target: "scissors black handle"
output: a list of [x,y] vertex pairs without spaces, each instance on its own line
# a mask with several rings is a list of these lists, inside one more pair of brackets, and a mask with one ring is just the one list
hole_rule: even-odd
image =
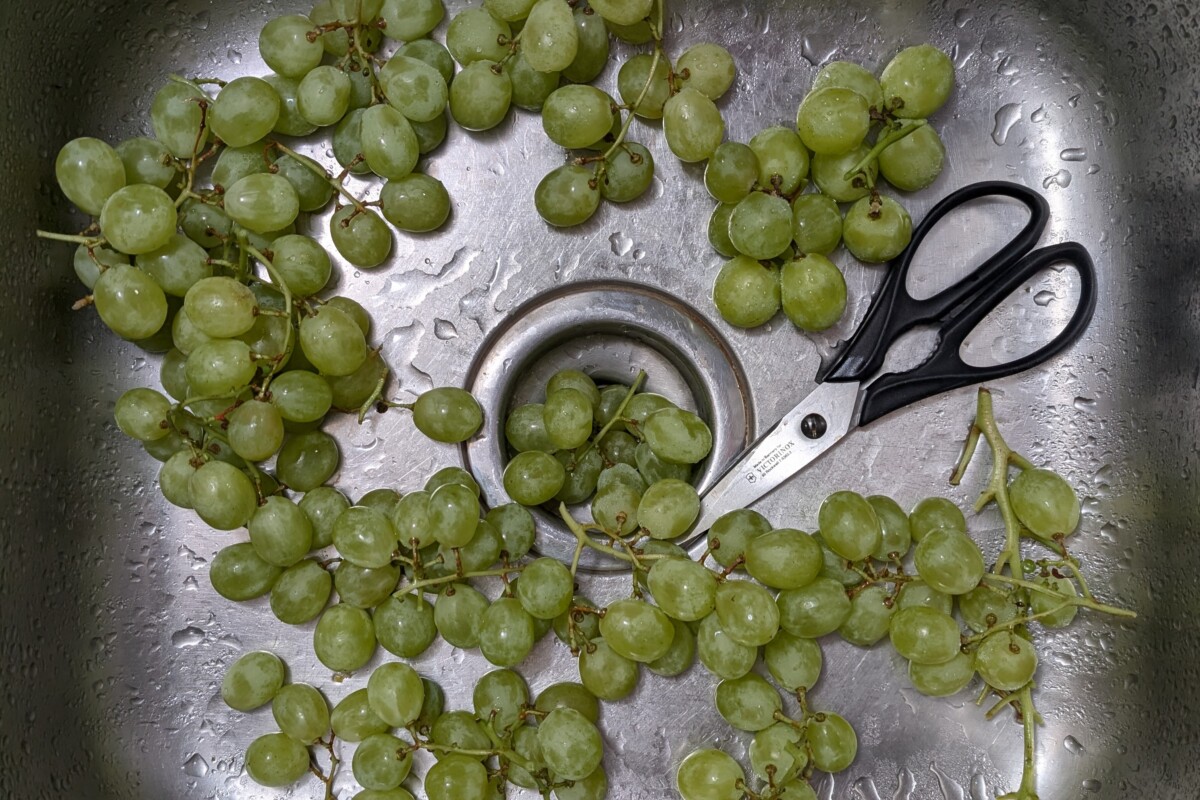
[[[1017,373],[1048,360],[1077,340],[1090,322],[1096,302],[1095,268],[1087,251],[1078,243],[1066,243],[1032,251],[1049,218],[1048,204],[1040,195],[1025,187],[1007,182],[982,182],[962,188],[938,203],[915,229],[909,246],[892,264],[862,325],[829,365],[818,376],[818,381],[865,381],[879,370],[891,345],[905,332],[920,324],[935,324],[939,335],[934,353],[921,365],[905,372],[885,374],[864,388],[859,424],[863,425],[911,403],[953,389]],[[1021,201],[1030,209],[1030,219],[1019,233],[1005,246],[966,277],[930,298],[917,301],[906,289],[907,276],[920,243],[942,217],[965,202],[987,196],[1005,196]],[[1066,327],[1053,340],[1027,355],[1001,365],[975,366],[964,363],[959,354],[963,342],[976,326],[1021,284],[1048,266],[1064,262],[1072,265],[1080,275],[1081,291],[1077,307]]]

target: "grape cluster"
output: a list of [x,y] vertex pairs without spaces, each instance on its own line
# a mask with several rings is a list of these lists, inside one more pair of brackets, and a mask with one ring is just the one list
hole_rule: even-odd
[[511,411],[505,425],[506,440],[514,453],[504,472],[503,483],[509,497],[525,506],[537,506],[553,501],[573,505],[589,501],[595,526],[609,535],[625,536],[638,531],[656,540],[676,539],[690,528],[699,514],[700,498],[691,483],[693,467],[707,456],[712,446],[712,432],[698,415],[680,408],[662,395],[637,391],[645,375],[639,375],[632,387],[611,383],[600,388],[588,374],[570,368],[554,374],[547,383],[544,402],[521,405]]
[[[748,328],[768,323],[781,309],[799,329],[812,332],[828,329],[842,317],[848,299],[842,270],[828,257],[841,244],[862,263],[883,263],[899,255],[911,240],[911,217],[900,202],[877,191],[880,175],[900,191],[916,191],[929,185],[941,173],[945,150],[935,130],[923,119],[941,108],[955,83],[953,65],[945,54],[928,44],[902,49],[884,69],[879,79],[857,64],[837,60],[822,67],[798,109],[795,129],[776,125],[760,131],[746,144],[726,141],[714,150],[705,169],[705,186],[718,203],[709,220],[709,243],[728,260],[714,280],[713,300],[721,316],[732,325]],[[810,178],[817,191],[803,193]],[[838,204],[851,204],[844,216]],[[874,142],[866,144],[874,129]]]

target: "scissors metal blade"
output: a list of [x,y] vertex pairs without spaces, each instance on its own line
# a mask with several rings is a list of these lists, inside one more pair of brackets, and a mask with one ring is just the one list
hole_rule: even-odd
[[[861,383],[857,381],[844,382],[827,382],[820,385],[791,410],[765,435],[741,456],[703,497],[700,518],[691,533],[698,534],[708,530],[719,517],[730,511],[746,507],[774,489],[801,470],[842,439],[854,426],[855,410]],[[819,436],[806,435],[801,428],[802,422],[811,415],[817,415],[824,421],[824,429]],[[815,433],[817,427],[810,426],[809,433]]]

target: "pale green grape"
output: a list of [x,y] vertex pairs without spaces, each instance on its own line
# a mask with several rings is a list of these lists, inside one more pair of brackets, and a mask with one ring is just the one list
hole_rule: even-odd
[[706,617],[715,609],[717,582],[714,573],[702,565],[688,558],[666,558],[656,560],[650,570],[647,578],[648,586],[658,606],[671,618],[686,621],[697,621]]
[[547,382],[546,391],[547,397],[560,389],[573,389],[583,394],[593,407],[597,406],[601,401],[600,392],[592,378],[580,370],[566,369],[555,373]]
[[319,126],[333,125],[342,119],[350,108],[352,89],[350,78],[340,68],[330,65],[323,65],[311,70],[302,78],[297,89],[297,109],[301,117],[310,123]]
[[334,190],[323,167],[307,156],[294,157],[286,153],[276,161],[273,168],[281,176],[291,183],[297,194],[300,210],[310,212],[321,210],[327,205],[332,196]]
[[1018,474],[1009,485],[1009,493],[1014,511],[1021,522],[1036,535],[1046,538],[1069,535],[1078,527],[1080,516],[1080,504],[1077,496],[1069,484],[1058,474],[1048,469],[1028,468]]
[[536,70],[544,72],[559,72],[571,66],[578,52],[579,38],[571,8],[565,0],[539,0],[532,6],[522,31],[521,49],[531,66]]
[[[547,136],[556,143],[564,147],[575,149],[587,147],[601,139],[613,125],[613,101],[606,93],[589,85],[572,84],[561,87],[548,96],[542,108],[542,123]],[[561,0],[542,0],[542,2],[561,2]]]
[[301,370],[291,370],[281,374],[272,382],[270,402],[277,408],[281,417],[286,421],[304,423],[320,421],[328,412],[332,403],[332,392],[326,379],[317,374]]
[[942,528],[967,533],[967,525],[961,509],[948,499],[940,497],[930,497],[921,500],[913,507],[909,514],[910,529],[913,540],[919,542],[931,531]]
[[648,443],[643,441],[637,445],[634,451],[635,464],[644,484],[648,485],[658,481],[667,479],[688,480],[691,476],[691,465],[671,463],[659,458],[651,449]]
[[186,355],[177,349],[171,349],[164,356],[160,371],[160,377],[163,387],[174,400],[183,400],[190,396],[190,390],[187,383],[186,372]]
[[307,359],[324,374],[335,376],[347,375],[359,368],[366,359],[367,353],[366,341],[362,331],[350,315],[336,307],[328,305],[321,307],[313,314],[303,319],[299,327],[299,342]]
[[1044,577],[1039,582],[1043,585],[1057,592],[1060,596],[1055,596],[1037,591],[1030,591],[1030,607],[1033,614],[1040,615],[1038,622],[1049,628],[1062,628],[1067,626],[1074,620],[1079,606],[1068,603],[1078,595],[1075,584],[1071,579],[1063,577]]
[[445,12],[443,0],[384,0],[379,15],[386,25],[384,31],[390,38],[408,41],[421,38],[433,30],[443,19]]
[[479,649],[490,663],[503,667],[513,666],[524,660],[535,643],[534,620],[515,598],[500,598],[489,606],[480,620]]
[[[704,175],[705,187],[713,197],[723,204],[736,203],[748,195],[755,183],[759,178],[760,166],[758,157],[753,149],[747,145],[735,142],[725,142],[718,146],[706,164]],[[805,153],[805,173],[807,170],[807,153]]]
[[435,624],[433,607],[427,602],[406,594],[403,598],[391,596],[378,605],[373,614],[373,623],[378,644],[389,652],[402,658],[415,658],[425,651],[437,636],[438,629]]
[[[664,107],[670,96],[670,86],[668,82],[669,68],[665,59],[660,59],[654,67],[653,78],[651,78],[651,68],[653,57],[647,54],[638,54],[628,59],[621,67],[618,74],[618,91],[625,105],[632,107],[632,113],[646,119],[662,119],[664,111]],[[635,105],[640,97],[642,102]]]
[[259,556],[269,563],[281,567],[289,567],[299,562],[311,548],[312,524],[294,502],[282,496],[270,496],[255,510],[248,524],[250,540]]
[[828,155],[841,155],[853,150],[862,144],[869,129],[870,119],[867,99],[853,90],[834,87],[827,87],[810,92],[805,98],[797,111],[797,127],[800,138],[806,147],[816,153]]
[[[354,751],[352,762],[352,770],[356,781],[365,788],[381,791],[397,788],[408,775],[412,764],[412,755],[406,750],[408,743],[388,733],[378,733],[370,736],[363,740]],[[372,676],[379,673],[378,668]]]
[[556,449],[546,433],[544,422],[544,404],[526,404],[516,407],[508,416],[505,426],[505,435],[508,443],[516,452],[537,451],[549,452]]
[[658,675],[669,677],[680,675],[687,671],[696,660],[696,646],[695,635],[689,625],[683,622],[672,619],[674,634],[670,647],[664,655],[646,665],[648,669]]
[[[507,114],[512,101],[512,80],[492,59],[469,62],[455,78],[449,89],[449,106],[451,114],[457,123],[466,130],[479,131],[491,129],[502,122]],[[466,13],[480,9],[470,9]]]
[[330,714],[328,703],[318,690],[308,684],[298,683],[282,687],[276,694],[272,702],[273,717],[283,733],[303,744],[311,744],[328,732],[330,727]]
[[193,474],[189,486],[193,506],[202,519],[217,530],[231,530],[245,526],[249,522],[257,507],[257,496],[251,480],[238,468],[224,462],[214,460],[206,463]]
[[871,555],[878,560],[887,561],[892,553],[902,558],[909,551],[912,541],[908,517],[893,499],[880,495],[873,495],[866,498],[875,512],[881,527],[881,538],[880,543]]
[[329,376],[328,380],[332,393],[334,406],[343,409],[360,409],[374,394],[381,380],[386,377],[386,365],[378,351],[369,350],[367,357],[359,369],[347,376]]
[[480,517],[480,506],[479,499],[471,488],[458,484],[447,484],[439,487],[429,495],[428,518],[435,541],[448,547],[464,547],[476,533]]
[[372,673],[368,682],[368,703],[376,715],[390,726],[402,728],[415,721],[419,715],[424,701],[424,688],[421,678],[413,668],[406,664],[398,662],[390,662],[377,667]]
[[337,703],[331,714],[331,728],[335,736],[344,741],[353,743],[364,741],[367,737],[388,731],[388,725],[375,714],[370,708],[367,689],[363,688],[352,692]]
[[221,687],[222,698],[227,705],[236,710],[245,712],[254,710],[272,701],[283,685],[285,678],[285,668],[281,660],[272,653],[264,651],[254,651],[243,655],[226,671]]
[[315,560],[305,558],[284,571],[271,589],[270,602],[272,612],[282,622],[293,625],[303,624],[318,616],[325,607],[332,591],[333,580],[328,571]]
[[507,59],[503,64],[504,73],[509,77],[512,88],[511,103],[520,108],[537,111],[542,108],[547,97],[559,86],[560,76],[558,72],[544,72],[536,70],[525,57],[523,50],[519,50],[513,57]]
[[1017,597],[1011,592],[985,585],[981,585],[958,597],[958,604],[964,622],[976,632],[982,632],[996,625],[1007,623],[1016,618],[1020,612]]
[[842,61],[834,61],[826,64],[820,69],[813,82],[812,91],[830,87],[848,89],[857,93],[867,100],[869,106],[879,111],[883,110],[883,93],[879,82],[872,73],[856,63]]
[[248,541],[228,546],[219,551],[211,565],[209,575],[213,587],[222,597],[237,602],[253,599],[267,594],[281,574],[282,570],[262,560]]
[[[417,162],[419,155],[418,141],[410,123],[401,112],[388,105],[376,105],[366,110],[361,121],[362,152],[372,171],[379,176],[392,180],[403,178],[411,173]],[[420,65],[431,72],[432,68]]]
[[581,224],[591,217],[598,208],[601,194],[593,171],[582,165],[568,164],[556,168],[547,174],[538,185],[535,191],[535,207],[544,220],[557,227],[567,227]]
[[740,255],[737,249],[729,238],[729,220],[736,205],[732,203],[723,203],[717,205],[710,217],[707,229],[708,238],[711,246],[721,255],[727,258],[733,258]]
[[313,548],[318,549],[326,547],[332,543],[332,530],[337,517],[350,505],[349,501],[342,493],[331,487],[321,486],[312,488],[300,501],[299,506],[309,518],[313,526]]
[[399,229],[412,232],[425,232],[440,228],[450,214],[450,198],[443,184],[435,178],[415,172],[399,179],[387,181],[381,192],[382,212],[387,220]]
[[556,777],[565,780],[582,780],[599,767],[603,756],[603,743],[599,732],[591,721],[578,711],[571,708],[556,708],[540,721],[537,728],[538,740],[543,758]]
[[649,603],[632,598],[626,598],[610,604],[600,622],[600,632],[604,639],[615,652],[631,660],[644,663],[653,661],[663,656],[670,647],[674,633],[674,627],[665,613]]
[[271,85],[259,78],[246,76],[235,79],[224,86],[209,106],[207,120],[213,134],[230,147],[245,146],[264,138],[273,130],[280,113],[281,101],[278,94]]
[[335,522],[333,530],[333,543],[342,557],[351,564],[367,568],[379,568],[389,565],[398,542],[395,530],[387,516],[382,512],[375,509],[359,506],[353,506],[341,514]]
[[395,490],[388,488],[379,488],[369,491],[360,497],[355,505],[377,510],[390,520],[401,495]]
[[915,550],[914,561],[918,574],[932,589],[953,595],[962,595],[976,587],[984,573],[984,562],[978,547],[967,535],[953,530],[937,529],[930,532],[920,541]]
[[361,153],[362,145],[361,126],[365,109],[353,109],[348,112],[336,126],[332,138],[332,148],[336,159],[342,167],[346,168],[353,174],[363,175],[370,172],[370,168],[366,163]]
[[674,408],[675,404],[665,397],[649,392],[642,392],[633,396],[627,405],[624,416],[627,421],[624,423],[627,430],[638,438],[642,438],[641,427],[644,423],[647,416],[655,411],[666,408]]
[[608,782],[606,773],[602,765],[584,779],[575,781],[570,785],[563,784],[554,788],[554,797],[558,800],[604,800],[608,793]]
[[928,696],[943,697],[955,694],[967,686],[975,675],[975,660],[972,656],[959,652],[951,659],[945,663],[933,665],[924,665],[910,662],[908,671],[910,680],[917,690]]
[[804,254],[812,253],[827,255],[838,247],[841,241],[843,222],[842,216],[835,200],[825,194],[816,193],[800,195],[792,203],[793,239],[798,250]]
[[484,0],[483,5],[494,18],[512,23],[526,20],[537,0]]
[[732,56],[724,47],[710,43],[699,43],[687,48],[676,60],[675,69],[681,79],[682,86],[693,88],[712,100],[718,100],[732,86],[736,73],[736,69]]
[[234,221],[255,232],[264,234],[285,228],[295,222],[300,210],[299,197],[291,182],[278,174],[264,173],[246,176],[229,188],[225,196],[225,211]]
[[728,580],[718,586],[716,597],[716,613],[721,627],[732,640],[746,647],[754,648],[765,644],[774,638],[779,629],[779,609],[770,593],[756,583],[738,580]]
[[168,81],[166,85],[157,92],[152,102],[150,117],[155,136],[177,158],[189,159],[204,149],[209,135],[205,113],[202,109],[199,101],[209,102],[208,96],[198,88],[182,82]]
[[974,667],[986,683],[997,690],[1009,692],[1016,691],[1026,685],[1033,677],[1038,664],[1038,657],[1033,644],[1026,639],[1009,631],[997,631],[984,639],[975,654]]
[[418,549],[435,541],[429,519],[429,500],[432,493],[425,491],[407,493],[397,503],[392,517],[400,544],[406,547]]
[[313,634],[313,647],[319,661],[330,670],[346,672],[357,670],[368,662],[375,651],[376,643],[373,624],[367,611],[342,603],[327,608],[318,621]]
[[654,539],[673,539],[686,532],[699,515],[700,503],[698,494],[691,484],[675,479],[665,479],[654,483],[643,493],[637,512],[638,523],[645,533]]
[[861,647],[870,647],[888,634],[891,620],[895,610],[894,605],[890,604],[886,590],[879,585],[872,585],[855,595],[850,602],[850,613],[838,629],[839,634],[847,641]]
[[430,769],[424,779],[423,784],[428,800],[485,800],[488,796],[489,787],[487,769],[478,761],[469,756],[451,753],[438,760]]
[[648,415],[642,427],[646,442],[655,455],[667,462],[675,464],[696,464],[707,456],[712,446],[712,435],[710,429],[697,415],[679,408],[665,408]]
[[[619,465],[632,468],[634,474],[643,485],[645,482],[636,471],[636,449],[638,445],[636,440],[626,432],[618,430],[610,430],[599,442],[599,450],[605,462],[615,466]],[[629,476],[626,471],[618,474]]]
[[799,637],[782,630],[763,648],[764,660],[772,676],[781,687],[793,692],[801,688],[810,689],[815,685],[822,671],[823,659],[820,645],[812,639]]
[[316,130],[318,126],[303,118],[299,112],[297,96],[300,82],[299,78],[290,78],[277,75],[268,75],[264,79],[277,93],[280,99],[280,112],[272,132],[290,136],[306,136]]
[[720,144],[724,135],[724,122],[720,112],[711,99],[693,88],[686,87],[666,101],[663,110],[663,132],[669,147],[680,160],[686,162],[698,162],[709,158]]
[[521,575],[516,595],[521,604],[530,615],[539,619],[552,619],[566,612],[570,607],[573,594],[573,577],[568,569],[561,562],[551,558],[539,558],[527,565]]
[[856,258],[867,263],[883,263],[896,257],[907,247],[912,235],[912,224],[910,216],[900,203],[889,197],[877,196],[859,199],[849,210],[843,222],[843,240],[847,248]]
[[174,194],[178,187],[171,187],[172,181],[178,178],[181,174],[167,148],[156,140],[143,137],[135,137],[118,143],[115,150],[124,165],[125,183],[132,184],[150,184]]
[[890,640],[897,652],[913,663],[926,664],[942,664],[952,659],[959,653],[960,635],[958,625],[951,616],[941,611],[924,606],[910,606],[899,610],[892,616],[890,627]]
[[276,476],[291,489],[301,492],[311,491],[325,483],[337,469],[340,461],[340,453],[335,439],[321,431],[310,431],[296,434],[286,440],[277,459]]
[[843,718],[836,714],[825,712],[818,712],[810,721],[807,730],[807,735],[813,764],[816,768],[829,773],[837,773],[849,767],[853,762],[857,752],[857,736],[852,726]]
[[811,163],[811,175],[812,179],[821,192],[840,203],[853,202],[868,195],[878,173],[878,164],[876,159],[871,159],[862,170],[869,178],[869,182],[860,174],[853,175],[850,180],[845,179],[846,173],[857,165],[866,157],[869,151],[865,144],[844,154],[833,156],[818,153],[813,156]]
[[594,521],[604,531],[623,536],[629,535],[638,528],[637,509],[643,497],[638,488],[626,482],[612,482],[598,488],[591,504],[591,510]]
[[70,141],[60,150],[55,163],[55,174],[60,187],[69,200],[85,213],[94,216],[99,215],[110,197],[126,185],[126,169],[118,152],[105,142],[94,138],[84,137]]
[[297,234],[293,234],[280,237],[274,241],[272,265],[295,297],[308,297],[322,290],[327,284],[331,276],[332,268],[329,256],[323,246],[313,238]]
[[750,140],[749,147],[756,157],[758,166],[757,181],[762,188],[789,196],[799,190],[808,174],[810,166],[810,155],[795,131],[781,126],[772,126],[761,131]]
[[220,207],[188,199],[182,206],[178,214],[177,220],[185,235],[194,242],[205,248],[217,248],[229,239],[232,233],[232,222]]
[[358,566],[344,559],[338,564],[333,576],[334,587],[342,603],[363,609],[371,609],[383,602],[394,592],[401,576],[401,566],[390,564],[376,568]]
[[905,584],[900,593],[897,600],[897,608],[901,609],[913,606],[926,606],[949,614],[953,612],[954,598],[949,595],[939,592],[920,582],[916,581]]
[[[445,47],[441,43],[431,39],[416,39],[407,42],[396,51],[396,55],[418,59],[435,68],[448,86],[453,78],[456,66],[453,58]],[[441,0],[409,0],[409,2],[422,1],[435,2],[441,7]]]
[[786,199],[762,192],[752,192],[737,203],[730,216],[728,230],[730,242],[741,253],[758,260],[766,260],[782,255],[790,246],[792,239],[792,211]]
[[117,401],[114,410],[114,417],[118,427],[127,435],[142,442],[160,439],[171,433],[167,418],[172,405],[167,398],[157,391],[147,388],[137,388],[126,391]]
[[822,539],[834,552],[849,561],[860,561],[868,557],[880,544],[882,533],[880,522],[873,508],[862,496],[850,491],[838,491],[828,496],[821,506],[818,518]]
[[527,509],[517,503],[510,503],[490,509],[486,515],[486,520],[496,528],[502,537],[504,550],[511,560],[521,559],[533,546],[536,531],[533,517]]
[[543,420],[547,436],[557,449],[574,449],[584,444],[592,434],[593,405],[588,396],[568,386],[548,393],[543,409]]
[[945,157],[945,148],[936,131],[929,124],[918,128],[903,138],[883,149],[878,158],[879,171],[887,181],[901,191],[917,191],[930,185],[941,172]]
[[546,714],[558,708],[570,708],[580,713],[588,720],[594,724],[598,722],[600,710],[600,706],[595,695],[582,685],[572,682],[563,682],[549,685],[539,693],[534,704],[535,709]]
[[530,697],[529,689],[524,679],[517,673],[507,669],[498,669],[485,674],[476,685],[472,694],[472,701],[475,714],[480,720],[491,720],[497,732],[512,730],[519,722],[522,710],[529,705]]
[[680,764],[676,776],[676,787],[683,800],[741,800],[744,796],[745,773],[741,766],[731,757],[722,751],[714,749],[701,749],[688,754]]
[[480,487],[469,472],[459,467],[446,467],[434,473],[424,484],[424,491],[432,493],[442,486],[449,484],[457,484],[467,487],[478,497],[480,493]]
[[739,509],[724,514],[714,522],[707,535],[707,543],[714,559],[725,568],[744,556],[749,541],[772,530],[772,526],[768,520],[757,512],[746,509]]
[[325,49],[319,40],[309,41],[308,34],[315,26],[307,17],[300,15],[285,15],[271,20],[264,26],[259,36],[259,51],[267,65],[278,74],[292,78],[300,78],[319,65]]
[[649,188],[654,178],[654,165],[653,156],[643,145],[633,142],[624,142],[620,148],[608,159],[600,188],[602,196],[609,201],[621,203],[633,200],[645,193]]
[[639,668],[638,663],[619,654],[601,639],[581,651],[578,661],[578,667],[582,685],[601,700],[614,702],[630,695],[636,687],[639,676]]
[[824,330],[837,323],[844,316],[847,300],[847,292],[845,280],[839,268],[825,256],[815,253],[810,253],[785,262],[780,272],[781,303],[785,313],[795,326],[803,330],[813,332]]
[[570,64],[562,70],[563,77],[575,83],[588,83],[598,77],[608,62],[610,49],[608,27],[601,16],[581,7],[577,7],[573,13],[573,22],[576,31],[577,45],[576,55]]
[[511,28],[506,22],[496,19],[484,8],[469,8],[457,14],[451,21],[446,34],[446,46],[456,61],[464,67],[482,61],[498,62],[507,54],[507,46],[500,42],[510,40],[512,36]]
[[87,245],[82,244],[76,249],[73,259],[73,267],[78,278],[89,290],[93,289],[102,271],[107,268],[119,264],[130,264],[129,257],[123,253],[119,253],[104,246],[98,246],[91,248],[90,253]]
[[448,131],[448,113],[444,111],[429,122],[412,122],[411,125],[418,141],[419,150],[422,155],[429,154],[439,147],[445,139]]
[[745,567],[751,576],[768,587],[779,589],[796,589],[807,585],[817,578],[823,566],[823,556],[820,545],[810,536],[802,531],[791,529],[780,529],[761,535],[750,540],[745,549]]
[[652,10],[653,0],[596,0],[589,4],[597,14],[607,21],[616,25],[629,26],[637,24],[646,18]]
[[178,219],[174,201],[160,188],[145,184],[138,184],[117,189],[107,197],[100,212],[99,222],[105,237],[114,248],[126,254],[136,255],[153,251],[165,246],[175,232]]
[[954,67],[947,54],[930,45],[924,44],[903,49],[885,66],[880,79],[885,105],[889,111],[901,118],[923,118],[932,115],[946,102],[954,86]]
[[433,619],[437,630],[445,640],[454,646],[464,648],[478,647],[481,619],[489,604],[487,598],[472,587],[464,583],[451,585],[442,591],[433,609]]
[[782,710],[782,701],[777,690],[762,677],[754,673],[750,673],[739,678],[723,680],[717,685],[715,704],[720,715],[733,727],[745,731],[756,732],[771,726],[775,722],[774,714]]
[[776,599],[780,614],[780,628],[797,637],[816,638],[835,631],[844,623],[851,613],[851,602],[843,586],[837,581],[827,577],[818,577],[803,588],[781,591]]
[[787,783],[797,776],[807,763],[807,757],[802,740],[804,734],[785,722],[778,722],[756,733],[749,749],[749,756],[752,769],[757,776],[764,780],[772,779],[776,785],[793,785]]
[[184,302],[184,309],[192,323],[205,335],[214,339],[234,338],[246,332],[253,326],[258,309],[255,296],[247,286],[232,278],[224,277],[208,277],[197,282],[187,291]]
[[260,141],[241,147],[228,147],[222,150],[216,161],[211,178],[214,185],[226,188],[230,187],[243,177],[253,174],[266,172],[272,162],[270,154],[265,154],[265,143]]
[[309,763],[309,752],[303,744],[282,733],[272,733],[260,737],[253,741],[247,749],[245,759],[245,770],[255,782],[268,787],[282,787],[292,784],[308,773]]
[[190,463],[193,457],[190,451],[184,450],[179,450],[166,459],[158,475],[159,487],[164,497],[169,502],[178,507],[191,509],[192,505],[190,490],[190,479],[196,468]]
[[437,442],[456,443],[467,440],[479,430],[483,420],[482,408],[470,393],[455,387],[441,387],[423,393],[417,398],[412,408],[414,423],[423,434]]
[[199,281],[212,275],[213,269],[208,260],[208,254],[202,247],[183,235],[173,234],[164,246],[156,250],[136,256],[137,267],[150,275],[165,293],[178,297],[184,297],[191,287]]

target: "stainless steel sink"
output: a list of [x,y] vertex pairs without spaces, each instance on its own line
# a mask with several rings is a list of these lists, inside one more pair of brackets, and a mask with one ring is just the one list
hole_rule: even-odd
[[[1200,229],[1200,7],[1194,3],[785,0],[673,2],[669,48],[712,39],[736,52],[741,75],[722,105],[730,136],[744,141],[764,125],[789,122],[820,63],[844,57],[878,70],[900,46],[928,41],[950,52],[959,72],[955,95],[934,120],[947,145],[949,166],[933,187],[906,199],[914,220],[951,189],[979,179],[1011,179],[1043,190],[1054,216],[1043,243],[1077,239],[1091,249],[1102,281],[1098,312],[1084,340],[1044,368],[994,384],[1001,424],[1015,448],[1067,475],[1086,509],[1076,548],[1099,595],[1140,612],[1129,624],[1084,613],[1073,627],[1043,638],[1039,679],[1041,796],[1046,800],[1200,797],[1200,578],[1197,376],[1200,372],[1200,283],[1195,262]],[[149,98],[170,72],[223,77],[264,73],[255,41],[269,15],[308,8],[303,2],[237,3],[220,0],[121,3],[9,0],[2,28],[0,179],[4,188],[0,443],[0,798],[250,798],[282,796],[256,786],[240,769],[246,744],[274,725],[267,710],[243,716],[224,707],[217,688],[225,668],[244,650],[269,648],[288,661],[292,678],[322,685],[334,699],[366,684],[362,675],[336,685],[311,654],[310,628],[288,629],[260,602],[235,607],[211,591],[206,565],[237,534],[219,533],[160,499],[156,463],[115,429],[110,411],[122,390],[156,382],[158,360],[111,336],[90,311],[69,311],[83,291],[70,270],[71,247],[34,240],[35,227],[72,230],[80,224],[54,184],[53,157],[65,140],[87,133],[112,141],[148,131]],[[479,345],[516,309],[546,290],[577,281],[636,281],[685,299],[720,328],[749,380],[750,414],[760,433],[810,388],[820,357],[861,318],[880,272],[841,256],[852,296],[851,314],[830,334],[806,338],[784,321],[747,335],[719,323],[709,293],[719,263],[704,238],[710,206],[697,169],[674,161],[656,127],[634,126],[660,165],[651,193],[628,207],[607,207],[580,230],[550,231],[532,211],[532,187],[563,155],[523,112],[488,134],[454,133],[427,167],[447,184],[456,205],[452,221],[439,234],[397,237],[394,259],[373,273],[342,268],[337,290],[359,299],[375,317],[375,337],[396,369],[395,395],[462,381]],[[978,800],[1015,788],[1020,773],[1021,729],[1007,714],[987,722],[969,695],[932,701],[908,689],[896,655],[830,642],[814,702],[849,717],[861,735],[858,760],[821,797]],[[843,487],[891,494],[905,506],[933,493],[970,505],[986,476],[977,464],[958,489],[945,482],[974,409],[974,392],[966,388],[874,423],[760,505],[770,518],[810,530],[824,494]],[[603,710],[612,798],[672,798],[674,765],[695,746],[714,743],[741,757],[749,738],[729,729],[712,708],[713,680],[698,667],[680,681],[645,677],[635,697]],[[422,442],[402,412],[332,424],[346,457],[338,482],[353,497],[375,486],[413,489],[437,466],[461,462],[462,452]],[[971,347],[984,359],[1029,344],[1040,315],[1065,320],[1073,302],[1071,274],[1049,272],[1024,290]],[[486,666],[481,657],[442,645],[415,662],[459,703]],[[990,233],[981,210],[931,249],[931,275],[945,277]],[[523,668],[535,688],[575,674],[569,655],[550,637]],[[992,509],[970,521],[987,554],[999,551],[999,517]],[[596,576],[587,591],[599,601],[626,589],[628,577]],[[319,785],[308,780],[291,794],[317,798]],[[347,769],[338,797],[354,793]]]

